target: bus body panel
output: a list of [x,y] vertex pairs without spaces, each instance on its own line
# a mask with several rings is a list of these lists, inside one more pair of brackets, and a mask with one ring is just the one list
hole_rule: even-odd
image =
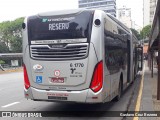
[[[94,50],[93,44],[90,44],[90,49],[89,54],[91,54],[87,58],[82,60],[66,61],[46,61],[40,61],[29,59],[28,61],[27,59],[30,57],[29,54],[29,47],[26,47],[26,50],[23,57],[24,57],[24,62],[26,65],[27,70],[29,79],[32,87],[33,87],[41,89],[45,89],[60,90],[81,90],[89,88],[95,66],[97,62],[97,59]],[[69,82],[61,83],[53,83],[50,81],[53,76],[53,79],[55,75],[54,71],[57,70],[61,70],[61,73],[59,74],[63,75],[63,74],[67,76],[68,75],[72,75],[71,72],[71,66],[70,68],[71,62],[74,66],[74,63],[81,63],[85,64],[82,68],[78,66],[78,68],[76,68],[77,72],[76,75],[78,76],[83,74],[83,77],[71,77],[70,79],[70,76],[67,77],[68,81]],[[35,71],[33,68],[33,67],[38,64],[44,67],[42,71]],[[42,76],[42,82],[36,82],[36,77]],[[84,67],[85,66],[86,64],[86,67]],[[65,68],[66,65],[66,70]],[[87,73],[85,72],[88,71]],[[26,59],[27,61],[25,61]],[[89,60],[89,64],[88,62]]]
[[[77,86],[83,84],[87,82],[86,79],[86,73],[88,65],[88,58],[82,60],[68,61],[47,61],[49,62],[43,61],[39,61],[31,60],[31,64],[32,70],[30,71],[34,74],[32,74],[33,82],[40,85],[41,86],[65,86],[63,87],[72,86]],[[35,71],[33,67],[37,65],[37,64],[43,66],[43,70],[39,72]],[[38,76],[42,76],[42,81],[35,81],[38,80]]]
[[[119,78],[118,74],[119,72],[117,71],[113,73],[110,69],[109,66],[113,66],[111,64],[113,63],[109,63],[109,61],[110,57],[112,61],[111,55],[112,57],[113,53],[109,53],[109,50],[105,48],[107,48],[107,46],[113,47],[111,48],[114,48],[114,46],[111,46],[110,43],[109,44],[106,40],[111,40],[111,38],[114,42],[114,37],[108,36],[110,35],[105,35],[104,38],[105,39],[104,41],[105,45],[104,43],[105,49],[105,58],[106,56],[105,60],[105,64],[109,72],[110,80],[110,95],[112,99],[115,95],[114,94],[116,93],[113,93],[117,90],[118,86],[117,84],[119,83]],[[106,34],[106,31],[113,33],[111,32],[116,31],[114,32],[118,31],[115,29],[115,25],[106,15],[105,19],[105,23],[104,27],[104,31],[105,29],[104,34]]]
[[[103,87],[101,93],[101,98],[103,102],[109,101],[110,97],[107,96],[110,96],[111,88],[111,84],[110,77],[108,69],[105,65],[105,61],[104,54],[105,54],[104,49],[104,16],[106,16],[106,13],[102,11],[98,10],[97,9],[94,13],[93,23],[92,30],[93,33],[97,33],[96,34],[92,34],[91,39],[91,43],[95,44],[94,45],[94,49],[95,47],[96,55],[99,63],[102,59],[103,63]],[[95,21],[97,20],[100,20],[100,24],[99,26],[95,25]],[[96,99],[95,100],[96,102]]]
[[[102,91],[102,88],[99,92],[95,93],[91,90],[89,89],[78,91],[62,91],[48,90],[44,90],[38,89],[31,87],[27,90],[25,88],[25,94],[29,94],[24,98],[31,99],[37,101],[52,101],[69,102],[86,103],[103,103],[104,101],[104,95]],[[57,99],[53,100],[52,97],[64,98],[62,99],[56,100]],[[108,101],[109,101],[108,97],[107,100]],[[65,100],[62,100],[64,99],[65,97]]]
[[[93,10],[95,11],[90,13],[93,14],[93,17],[87,25],[88,26],[92,25],[91,29],[88,27],[90,37],[87,37],[87,42],[79,42],[75,43],[76,40],[83,39],[81,38],[69,38],[69,41],[74,41],[74,43],[61,43],[61,40],[58,44],[57,39],[52,40],[50,35],[47,43],[43,39],[42,35],[39,40],[37,36],[33,35],[36,40],[29,36],[28,38],[28,33],[31,34],[28,30],[30,26],[27,25],[28,22],[26,18],[25,21],[26,27],[23,31],[23,57],[24,63],[26,67],[29,79],[31,85],[29,89],[24,89],[25,96],[27,99],[47,101],[64,101],[86,103],[99,103],[111,101],[118,93],[119,83],[122,78],[123,84],[123,90],[133,81],[132,76],[134,68],[133,59],[133,51],[134,47],[130,31],[126,30],[123,26],[119,25],[116,21],[111,18],[104,12],[100,10]],[[33,59],[34,51],[35,47],[45,46],[49,48],[53,45],[54,46],[63,44],[66,46],[69,45],[88,45],[88,52],[86,58],[77,59],[45,60],[47,58],[41,59]],[[41,22],[46,22],[47,19],[45,17],[54,17],[57,19],[50,19],[49,22],[57,23],[58,17],[62,15],[62,19],[73,19],[72,15],[78,16],[86,10],[76,10],[74,11],[50,12],[40,14],[37,16],[44,17]],[[103,81],[102,88],[98,92],[94,92],[90,88],[96,66],[101,60],[103,64]],[[96,21],[100,21],[100,24],[97,25]],[[62,39],[62,41],[68,41],[68,39]],[[53,25],[52,30],[55,30],[55,26]],[[37,19],[37,17],[32,17],[32,19]],[[49,41],[52,41],[52,44],[50,45]],[[51,31],[48,33],[46,32],[45,34],[51,33]],[[68,15],[71,18],[67,18]],[[65,28],[63,25],[61,28]],[[32,41],[28,41],[29,38]],[[82,31],[84,29],[79,29]],[[118,43],[113,43],[116,41]],[[54,33],[59,34],[58,32]],[[126,51],[129,50],[129,53]],[[60,24],[55,24],[56,25]]]
[[[93,22],[92,28],[92,32],[96,34],[92,34],[91,37],[91,43],[95,44],[94,45],[94,46],[96,53],[98,61],[101,61],[103,59],[104,51],[102,48],[103,48],[103,44],[104,42],[103,38],[104,38],[103,32],[104,26],[103,28],[104,23],[103,25],[104,21],[103,17],[104,19],[104,17],[102,13],[102,11],[98,10],[97,9],[94,13]],[[95,20],[98,19],[100,20],[100,25],[95,25]]]
[[[108,68],[110,77],[111,92],[110,93],[113,99],[118,93],[118,90],[120,79],[123,79],[123,88],[124,90],[127,86],[127,76],[128,69],[131,69],[127,66],[128,62],[128,58],[127,58],[130,54],[127,53],[128,49],[127,44],[127,40],[128,39],[124,38],[124,34],[128,34],[129,33],[125,30],[119,25],[110,18],[111,17],[106,16],[105,19],[105,26],[104,24],[105,29],[104,33],[105,37],[105,54],[106,60],[105,58],[106,67]],[[123,41],[122,39],[123,37]],[[118,59],[115,59],[116,58]]]

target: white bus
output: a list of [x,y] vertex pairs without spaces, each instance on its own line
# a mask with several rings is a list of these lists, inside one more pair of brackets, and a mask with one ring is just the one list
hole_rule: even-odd
[[113,17],[100,10],[91,10],[77,9],[75,10],[70,10],[42,13],[27,17],[22,25],[23,29],[23,51],[24,73],[24,82],[25,86],[24,88],[25,98],[37,101],[55,101],[87,103],[102,103],[110,101],[115,97],[118,101],[121,96],[123,91],[132,83],[139,69],[138,65],[140,61],[137,57],[137,49],[138,43],[136,38],[129,29]]

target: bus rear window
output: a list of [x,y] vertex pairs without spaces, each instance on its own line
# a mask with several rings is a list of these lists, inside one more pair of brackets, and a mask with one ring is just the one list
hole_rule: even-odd
[[29,17],[28,22],[28,37],[29,41],[36,40],[50,40],[67,39],[86,38],[89,40],[90,36],[92,23],[93,17],[93,11],[84,11],[78,14],[72,15],[51,16],[49,17],[33,16]]

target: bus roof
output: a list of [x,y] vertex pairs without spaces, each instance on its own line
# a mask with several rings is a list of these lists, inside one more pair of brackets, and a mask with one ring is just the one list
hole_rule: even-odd
[[40,16],[51,16],[56,15],[54,16],[63,15],[67,15],[76,14],[80,13],[84,11],[92,11],[94,10],[84,9],[70,9],[66,10],[62,10],[56,11],[52,11],[40,13],[37,14]]

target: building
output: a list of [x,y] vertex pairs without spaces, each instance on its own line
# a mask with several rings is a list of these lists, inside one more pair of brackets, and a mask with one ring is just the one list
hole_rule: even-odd
[[146,26],[150,24],[150,0],[143,0],[143,26]]
[[80,0],[78,1],[79,3],[79,8],[94,9],[99,9],[105,11],[107,13],[109,13],[115,17],[116,17],[116,0]]
[[157,0],[143,0],[143,24],[144,28],[145,26],[150,24],[151,25],[153,21],[155,10],[157,2]]
[[150,0],[150,24],[152,24],[154,17],[154,15],[157,3],[157,0]]
[[129,28],[135,28],[135,22],[131,20],[131,8],[126,8],[126,6],[123,6],[123,8],[119,8],[117,11],[117,18],[124,24]]

